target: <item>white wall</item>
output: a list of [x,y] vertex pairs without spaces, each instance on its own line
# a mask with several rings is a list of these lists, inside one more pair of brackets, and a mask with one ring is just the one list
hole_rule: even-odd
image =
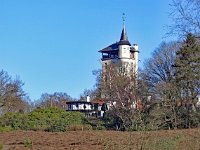
[[[76,104],[69,104],[71,105],[71,109],[69,109],[67,110],[92,110],[91,105],[89,104],[85,104],[78,103]],[[84,105],[87,107],[84,109]],[[78,108],[77,106],[78,104]]]
[[135,68],[135,72],[138,72],[138,68],[139,56],[139,51],[138,53],[139,48],[137,44],[135,44],[133,45],[134,49],[138,52],[134,52]]
[[118,57],[121,58],[130,58],[130,46],[128,45],[119,45],[119,50]]

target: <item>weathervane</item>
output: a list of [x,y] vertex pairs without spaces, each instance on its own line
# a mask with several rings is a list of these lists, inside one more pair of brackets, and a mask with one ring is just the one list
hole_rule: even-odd
[[124,12],[122,15],[123,23],[124,26],[125,22],[126,17]]

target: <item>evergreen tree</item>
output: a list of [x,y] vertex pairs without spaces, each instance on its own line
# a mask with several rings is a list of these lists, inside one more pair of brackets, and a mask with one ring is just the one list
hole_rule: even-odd
[[188,100],[195,100],[200,91],[199,92],[200,88],[200,45],[196,39],[192,34],[188,34],[186,39],[183,45],[177,53],[176,64],[176,78],[177,84],[180,88],[181,89],[180,94],[181,99]]
[[178,97],[181,101],[182,105],[181,111],[182,110],[186,110],[184,112],[185,116],[184,120],[184,125],[187,129],[190,125],[192,118],[190,117],[193,110],[195,110],[194,107],[197,101],[197,97],[200,93],[200,45],[195,37],[190,33],[191,34],[188,34],[181,48],[177,51],[177,55],[175,63],[176,71],[176,84],[179,90]]

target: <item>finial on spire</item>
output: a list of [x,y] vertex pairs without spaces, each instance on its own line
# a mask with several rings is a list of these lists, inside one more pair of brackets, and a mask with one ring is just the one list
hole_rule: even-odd
[[125,25],[125,21],[126,17],[124,12],[122,15],[123,23],[123,25]]
[[120,40],[118,44],[121,45],[131,45],[129,41],[128,40],[128,39],[125,28],[125,21],[126,17],[124,12],[122,15],[123,23],[123,27]]

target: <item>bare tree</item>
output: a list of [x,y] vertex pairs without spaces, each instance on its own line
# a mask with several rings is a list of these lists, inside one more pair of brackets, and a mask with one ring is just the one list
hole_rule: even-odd
[[14,80],[12,80],[10,76],[6,72],[2,70],[0,73],[0,105],[1,113],[4,113],[10,111],[14,112],[19,111],[24,111],[26,110],[28,106],[28,102],[26,100],[25,102],[26,95],[22,88],[23,84],[24,85],[22,81],[18,78]]
[[132,74],[131,73],[127,71],[127,66],[119,67],[120,66],[113,64],[109,64],[111,65],[108,65],[106,70],[102,73],[101,88],[102,92],[102,96],[109,105],[113,115],[119,119],[121,123],[121,128],[123,128],[126,130],[133,126],[135,122],[134,115],[137,112],[136,107],[137,102],[139,99],[136,91],[137,89],[137,80],[136,75]]
[[172,0],[171,7],[171,17],[173,22],[171,26],[170,27],[170,34],[177,34],[182,37],[186,36],[189,33],[191,33],[197,37],[200,38],[200,0]]
[[84,89],[83,93],[80,95],[80,100],[81,100],[85,101],[87,98],[88,95],[92,101],[94,99],[97,97],[96,90],[97,89]]
[[96,97],[100,98],[101,96],[102,91],[101,87],[102,79],[102,70],[100,69],[96,70],[93,70],[92,72],[95,77],[96,75],[96,84],[95,82],[93,93],[94,97]]
[[[155,109],[156,110],[158,114],[153,114],[153,118],[152,121],[158,120],[160,125],[160,126],[177,127],[177,117],[176,108],[177,94],[178,90],[175,83],[175,74],[176,70],[173,66],[175,62],[176,56],[176,52],[179,48],[181,46],[175,42],[171,42],[167,43],[163,42],[159,47],[159,48],[154,51],[151,58],[146,61],[144,65],[143,76],[145,77],[144,79],[149,87],[149,94],[153,96],[153,100],[158,102],[157,103],[162,107],[157,108],[153,108],[152,114],[153,113]],[[161,118],[156,118],[156,116]]]
[[151,92],[154,93],[158,93],[157,87],[158,89],[160,84],[160,87],[162,84],[172,82],[172,80],[174,77],[175,72],[175,68],[173,67],[176,57],[176,52],[179,48],[179,44],[175,42],[171,42],[167,43],[166,42],[162,42],[158,48],[152,53],[152,57],[144,62],[144,67],[143,72],[145,75],[145,79],[148,83],[151,89]]
[[52,94],[44,93],[42,94],[40,99],[36,102],[36,107],[40,107],[44,108],[49,107],[57,107],[61,108],[66,109],[66,102],[69,101],[74,100],[71,96],[66,93],[60,92],[56,92]]

